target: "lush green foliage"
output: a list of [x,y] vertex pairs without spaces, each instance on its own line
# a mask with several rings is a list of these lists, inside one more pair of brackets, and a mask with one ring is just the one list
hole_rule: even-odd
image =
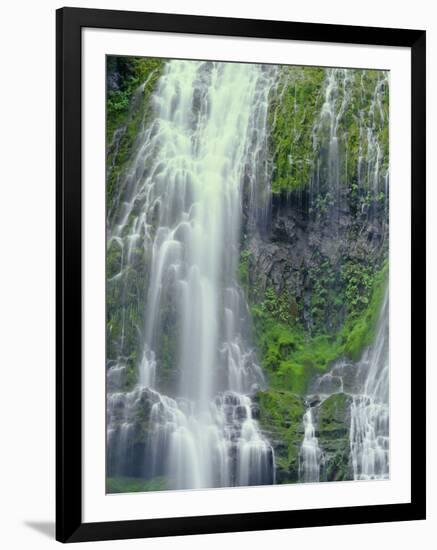
[[[277,296],[272,288],[266,290],[263,300],[253,303],[251,308],[253,317],[255,337],[260,354],[262,366],[268,374],[269,382],[272,388],[284,389],[300,394],[304,394],[312,377],[318,373],[325,371],[335,360],[343,356],[358,359],[364,348],[370,344],[374,336],[384,292],[387,282],[388,264],[384,263],[382,269],[369,278],[365,277],[366,299],[356,301],[349,309],[345,323],[336,332],[320,331],[312,334],[304,329],[303,324],[293,318],[294,308],[289,306],[284,295]],[[349,285],[356,284],[354,280]]]
[[[346,320],[355,321],[369,305],[375,284],[379,282],[378,273],[385,265],[380,258],[374,258],[370,261],[364,258],[341,258],[340,264],[336,263],[316,252],[313,256],[313,262],[307,273],[308,282],[311,293],[309,307],[309,312],[311,320],[311,332],[319,334],[327,332],[331,334],[339,331]],[[352,246],[353,238],[352,234],[349,246]],[[385,256],[385,249],[381,255]]]
[[148,96],[153,90],[157,79],[161,73],[164,60],[156,58],[126,57],[108,56],[107,61],[107,78],[115,78],[116,74],[119,80],[118,89],[107,89],[107,100],[106,127],[108,144],[110,142],[117,127],[124,123],[129,111],[130,104],[134,93],[140,85],[146,83],[144,90],[144,94]]
[[371,290],[371,295],[367,306],[359,313],[353,310],[347,319],[345,324],[340,334],[340,343],[343,353],[355,360],[359,359],[362,352],[363,348],[370,345],[374,338],[377,324],[385,291],[388,283],[388,261],[385,261],[381,270],[375,273],[372,279]]
[[334,339],[325,335],[320,335],[312,338],[307,335],[301,325],[297,323],[287,324],[276,319],[271,315],[262,311],[258,306],[252,307],[256,338],[260,353],[262,365],[268,375],[269,384],[274,388],[282,388],[300,394],[305,394],[310,379],[318,371],[324,371],[330,363],[340,355]]

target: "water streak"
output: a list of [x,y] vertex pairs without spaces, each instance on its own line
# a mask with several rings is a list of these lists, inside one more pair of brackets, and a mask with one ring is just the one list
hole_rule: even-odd
[[368,371],[362,394],[353,396],[353,400],[351,408],[351,427],[350,432],[351,456],[354,478],[359,480],[388,479],[389,475],[389,375],[388,332],[388,293],[387,291],[384,301],[375,343],[363,358],[360,367]]
[[[122,186],[126,191],[110,231],[109,241],[119,242],[123,252],[120,276],[127,273],[138,260],[136,252],[140,248],[145,267],[146,293],[145,322],[141,332],[137,384],[132,392],[120,391],[115,370],[121,368],[123,357],[108,374],[116,385],[108,400],[108,445],[114,458],[114,471],[120,474],[127,471],[126,461],[133,444],[143,448],[144,476],[166,475],[170,488],[193,488],[272,483],[274,479],[274,457],[272,448],[261,432],[252,414],[251,394],[265,383],[250,343],[247,303],[237,281],[243,192],[249,197],[249,223],[263,225],[268,217],[269,200],[267,147],[267,116],[269,91],[275,79],[275,68],[256,65],[175,60],[167,63],[153,99],[154,116],[138,140],[140,144]],[[138,409],[150,407],[148,419],[150,426],[146,441],[137,442]],[[176,375],[172,383],[166,382],[169,341],[177,337],[176,357],[170,367]]]
[[319,446],[314,423],[313,422],[313,412],[311,407],[308,407],[303,417],[304,431],[304,437],[300,451],[299,464],[299,480],[302,482],[316,482],[320,481],[320,476],[323,458],[322,452]]
[[389,340],[388,336],[389,310],[389,295],[387,290],[384,297],[374,343],[364,352],[360,360],[356,363],[344,360],[337,361],[329,372],[319,377],[313,382],[309,400],[314,399],[316,403],[314,406],[309,405],[303,417],[305,431],[300,454],[300,481],[318,481],[323,468],[324,454],[317,437],[317,423],[314,419],[318,414],[319,407],[329,396],[343,392],[350,397],[350,429],[349,433],[351,474],[354,480],[365,480],[388,479],[389,475]]

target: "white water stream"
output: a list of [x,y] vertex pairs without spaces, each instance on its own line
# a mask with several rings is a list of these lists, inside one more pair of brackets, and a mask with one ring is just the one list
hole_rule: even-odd
[[351,408],[351,427],[350,432],[351,456],[354,478],[360,480],[387,479],[389,475],[389,358],[388,347],[389,343],[388,334],[389,303],[387,291],[383,304],[381,318],[377,331],[375,342],[362,359],[359,368],[365,369],[367,373],[362,393],[354,396]]
[[326,398],[337,393],[344,393],[350,397],[350,467],[353,480],[367,480],[388,479],[389,475],[389,334],[388,330],[389,316],[389,295],[387,290],[384,297],[374,343],[365,351],[359,362],[355,364],[345,361],[338,361],[329,372],[315,380],[312,390],[318,398],[314,407],[309,406],[304,416],[304,435],[300,455],[300,480],[304,482],[320,481],[323,467],[324,454],[316,436],[317,428],[314,418],[317,414],[317,409]]
[[313,420],[313,412],[311,407],[308,407],[303,417],[304,431],[304,437],[301,448],[299,460],[299,480],[307,483],[320,481],[320,476],[322,465],[322,460],[323,456],[316,435],[316,429]]
[[[311,182],[311,201],[314,207],[321,192],[329,192],[331,206],[341,209],[345,207],[342,190],[351,187],[348,179],[349,145],[348,124],[344,124],[344,119],[352,112],[358,115],[358,165],[353,167],[360,193],[369,195],[373,199],[377,199],[379,193],[383,191],[388,198],[389,172],[379,134],[381,127],[387,123],[383,105],[383,98],[387,93],[389,73],[385,71],[379,71],[373,88],[369,91],[365,85],[367,70],[362,70],[359,74],[356,70],[337,68],[327,69],[322,106],[318,119],[313,128],[313,143],[315,148],[319,148],[317,163]],[[354,95],[359,77],[359,93]]]
[[[253,169],[263,170],[266,147],[268,94],[274,80],[275,68],[245,64],[181,61],[169,61],[153,97],[155,116],[141,137],[142,143],[128,173],[124,188],[131,189],[130,198],[119,208],[120,214],[109,238],[121,240],[125,269],[129,269],[134,248],[143,242],[150,269],[145,309],[146,320],[142,337],[143,349],[138,365],[138,385],[131,394],[115,393],[108,403],[111,446],[120,450],[121,463],[134,439],[132,413],[146,388],[155,401],[151,409],[149,437],[144,458],[149,476],[166,475],[171,488],[194,488],[272,483],[274,479],[274,458],[272,448],[262,435],[252,412],[251,391],[264,384],[263,376],[250,345],[247,305],[237,281],[243,185],[247,185],[253,220],[266,214],[259,198],[260,182]],[[180,373],[174,398],[161,394],[159,384],[162,355],[163,311],[170,308],[177,319],[179,363],[172,366]],[[121,430],[111,429],[111,418],[116,418],[110,403],[125,399],[126,419]]]

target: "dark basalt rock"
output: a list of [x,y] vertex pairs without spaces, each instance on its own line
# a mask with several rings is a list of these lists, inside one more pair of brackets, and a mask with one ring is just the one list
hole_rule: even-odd
[[[324,217],[310,216],[294,204],[281,202],[279,205],[274,202],[268,231],[251,233],[244,247],[250,252],[249,275],[249,286],[262,292],[272,287],[278,295],[284,293],[301,305],[299,312],[300,319],[308,329],[313,325],[312,310],[312,294],[317,278],[326,274],[325,265],[330,265],[335,286],[335,294],[338,295],[345,283],[342,277],[342,268],[349,262],[359,262],[371,265],[377,265],[381,258],[381,248],[384,242],[386,228],[383,216],[374,221],[368,219],[360,220],[360,216],[346,209],[334,209]],[[334,306],[328,303],[325,316],[328,329],[336,329],[344,322],[345,308],[337,308],[334,313]]]

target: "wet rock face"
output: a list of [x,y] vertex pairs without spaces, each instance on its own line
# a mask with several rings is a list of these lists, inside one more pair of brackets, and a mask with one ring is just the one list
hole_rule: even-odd
[[320,481],[341,481],[354,479],[350,462],[350,443],[349,439],[351,416],[350,410],[352,401],[351,397],[344,393],[336,393],[325,399],[318,395],[311,396],[306,399],[287,391],[269,389],[259,392],[254,398],[257,411],[256,416],[264,434],[269,440],[274,451],[276,471],[276,483],[295,483],[299,481],[299,456],[304,435],[303,417],[307,406],[312,407],[316,429],[316,435],[322,454]]
[[144,463],[143,459],[146,447],[147,438],[150,428],[150,417],[153,405],[158,402],[159,398],[158,394],[149,388],[139,387],[130,392],[115,392],[108,395],[107,408],[108,435],[107,450],[107,470],[109,476],[118,475],[137,477],[144,474]]
[[298,481],[299,475],[299,454],[304,432],[302,419],[305,411],[304,398],[287,391],[270,389],[265,391],[261,391],[256,395],[255,400],[258,410],[257,418],[264,434],[268,439],[274,451],[276,471],[276,483],[294,483]]
[[113,91],[118,91],[120,87],[120,83],[122,79],[122,78],[119,72],[114,70],[113,72],[109,72],[107,76],[107,84],[108,90]]
[[[384,244],[386,227],[382,217],[374,221],[362,218],[361,214],[353,213],[347,209],[334,211],[324,217],[311,216],[296,204],[275,204],[275,197],[273,202],[269,227],[267,231],[253,232],[245,245],[250,254],[249,271],[249,283],[251,287],[255,286],[261,293],[272,287],[277,294],[284,293],[299,304],[300,319],[308,329],[314,323],[311,314],[311,303],[314,290],[318,283],[325,286],[328,270],[337,295],[344,289],[346,282],[341,271],[348,262],[377,266],[381,258],[381,248]],[[326,315],[327,328],[338,328],[344,320],[341,308],[332,308],[327,304],[331,311]]]
[[358,369],[356,364],[347,359],[338,360],[329,371],[313,380],[310,388],[311,394],[318,394],[327,395],[339,393],[354,393],[356,389],[363,386],[368,369],[368,365],[365,360],[367,356],[366,351],[363,359]]
[[339,481],[352,479],[352,473],[350,463],[350,446],[349,437],[351,417],[350,409],[352,400],[351,397],[343,393],[338,393],[332,395],[322,402],[318,408],[317,415],[317,429],[316,434],[318,438],[319,445],[323,453],[324,460],[322,477],[327,481]]

